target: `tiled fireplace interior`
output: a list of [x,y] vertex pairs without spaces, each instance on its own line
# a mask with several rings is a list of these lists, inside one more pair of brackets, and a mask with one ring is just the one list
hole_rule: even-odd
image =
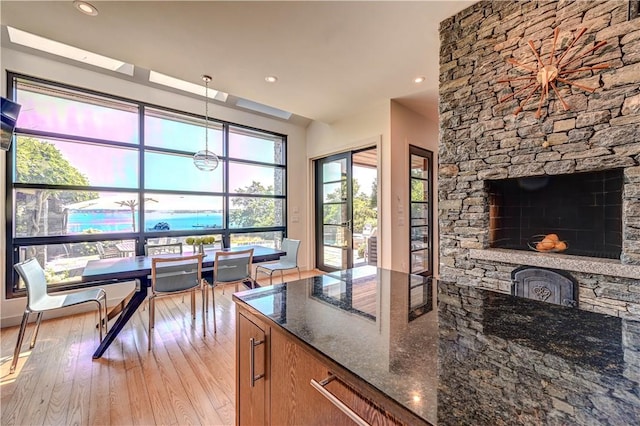
[[490,247],[523,250],[532,250],[547,235],[552,233],[557,235],[567,248],[561,252],[571,255],[618,259],[622,251],[622,204],[623,174],[622,169],[609,170],[562,175],[515,178],[488,182],[490,207]]
[[[640,318],[640,84],[640,17],[631,12],[637,1],[597,1],[586,2],[554,1],[491,2],[482,1],[441,23],[440,84],[439,102],[440,130],[438,161],[438,208],[440,243],[440,279],[512,293],[512,272],[526,265],[568,272],[578,285],[579,309],[629,318]],[[581,85],[595,87],[593,94],[561,82],[540,102],[538,93],[517,115],[513,113],[529,92],[502,102],[498,101],[517,91],[517,85],[500,80],[525,75],[508,61],[512,58],[534,69],[538,64],[529,43],[541,52],[542,60],[549,60],[555,29],[560,28],[555,51],[568,49],[577,33],[587,28],[575,48],[582,53],[598,42],[606,41],[605,47],[574,62],[578,68],[606,62],[609,68],[572,73],[571,79]],[[561,253],[537,252],[529,245],[538,236],[554,233],[569,246]],[[568,108],[558,100],[560,94]]]

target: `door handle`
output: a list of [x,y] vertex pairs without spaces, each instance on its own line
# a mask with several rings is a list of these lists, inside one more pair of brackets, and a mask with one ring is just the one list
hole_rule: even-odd
[[325,388],[325,386],[338,378],[329,372],[329,376],[323,380],[319,382],[314,379],[311,379],[310,384],[314,388],[323,396],[337,408],[350,418],[355,423],[360,426],[370,426],[370,424],[356,413],[339,399]]
[[263,373],[256,376],[255,373],[255,347],[264,344],[266,340],[262,340],[256,341],[252,336],[250,339],[250,383],[251,387],[255,387],[255,382],[265,377],[265,374]]

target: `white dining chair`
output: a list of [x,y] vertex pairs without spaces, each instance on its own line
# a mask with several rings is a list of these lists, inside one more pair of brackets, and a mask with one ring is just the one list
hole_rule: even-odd
[[106,309],[107,305],[106,292],[101,288],[92,288],[68,294],[48,295],[45,272],[36,258],[32,258],[23,262],[17,263],[14,267],[26,285],[27,295],[27,304],[24,312],[10,370],[10,374],[15,371],[28,321],[31,313],[37,313],[36,323],[31,339],[30,350],[35,346],[39,329],[44,312],[54,310],[89,302],[98,304],[100,341],[103,339],[103,327],[106,334],[107,328],[107,316]]
[[273,263],[269,263],[258,265],[255,272],[255,279],[257,282],[257,277],[259,272],[269,275],[270,281],[270,285],[272,285],[272,276],[275,271],[281,271],[281,279],[284,283],[284,276],[283,271],[291,269],[297,269],[298,273],[298,279],[301,279],[300,269],[298,265],[298,257],[300,242],[300,240],[296,240],[284,238],[282,242],[282,251],[286,251],[286,254],[280,258],[279,262]]

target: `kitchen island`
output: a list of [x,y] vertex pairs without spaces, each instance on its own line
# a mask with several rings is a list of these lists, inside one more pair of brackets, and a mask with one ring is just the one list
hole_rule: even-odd
[[640,420],[640,323],[632,319],[623,319],[484,290],[373,267],[363,267],[234,294],[237,305],[237,424],[445,424],[638,424]]

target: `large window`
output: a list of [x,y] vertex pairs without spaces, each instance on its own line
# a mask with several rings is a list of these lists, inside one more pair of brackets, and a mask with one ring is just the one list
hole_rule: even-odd
[[192,156],[205,145],[205,117],[165,109],[131,100],[61,85],[8,72],[9,95],[22,106],[12,147],[7,156],[7,205],[12,207],[7,222],[7,295],[13,297],[24,294],[24,287],[13,270],[13,264],[35,256],[43,264],[49,286],[61,289],[81,286],[81,272],[89,260],[103,258],[143,254],[145,243],[183,242],[185,252],[192,250],[191,237],[209,236],[223,242],[226,247],[254,244],[278,247],[286,232],[286,136],[210,119],[208,126],[209,149],[217,153],[222,162],[214,172],[202,172],[193,165]]

